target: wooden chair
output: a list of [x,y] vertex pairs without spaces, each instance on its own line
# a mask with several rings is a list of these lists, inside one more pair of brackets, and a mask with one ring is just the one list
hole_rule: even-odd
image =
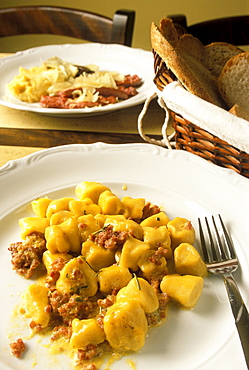
[[113,19],[94,13],[75,9],[51,6],[25,6],[21,7],[17,7],[0,9],[0,37],[31,34],[48,34],[68,36],[92,42],[107,43],[114,43],[131,46],[135,17],[135,12],[128,10],[118,10],[114,15]]
[[196,37],[205,45],[214,42],[227,42],[236,45],[249,45],[249,15],[241,16],[236,16],[224,18],[215,19],[202,22],[188,26],[186,16],[184,15],[171,15],[167,17],[172,19],[174,23],[179,24],[184,27],[186,31]]

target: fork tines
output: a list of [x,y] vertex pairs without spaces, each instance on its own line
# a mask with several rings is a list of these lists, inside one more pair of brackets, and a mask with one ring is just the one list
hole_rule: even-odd
[[219,213],[218,218],[218,223],[213,216],[211,217],[212,221],[212,228],[214,232],[212,232],[210,225],[208,221],[207,217],[205,217],[205,225],[206,233],[208,236],[208,240],[207,242],[204,236],[204,225],[203,227],[200,220],[198,217],[198,222],[200,235],[200,239],[202,247],[203,257],[206,263],[218,262],[226,260],[237,259],[236,254],[233,245],[232,241]]
[[241,342],[248,370],[249,368],[249,316],[247,308],[240,293],[239,289],[233,276],[233,273],[237,270],[239,263],[235,253],[232,241],[222,220],[220,214],[218,217],[219,223],[215,221],[214,215],[213,217],[212,215],[213,233],[206,217],[204,224],[205,224],[209,241],[209,245],[206,243],[204,235],[204,228],[202,227],[200,219],[198,219],[201,244],[204,258],[207,268],[210,273],[222,275],[225,284],[234,318]]

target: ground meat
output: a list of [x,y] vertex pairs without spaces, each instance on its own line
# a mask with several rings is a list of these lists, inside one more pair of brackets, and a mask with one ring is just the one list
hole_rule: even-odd
[[58,310],[59,313],[62,317],[64,322],[70,322],[75,318],[82,320],[82,319],[86,319],[93,316],[96,311],[98,307],[97,302],[93,302],[91,301],[87,298],[83,298],[79,296],[75,295],[73,295],[67,303],[61,306]]
[[26,348],[25,344],[21,338],[20,338],[15,341],[16,342],[10,343],[10,346],[12,355],[18,358],[20,358],[22,354],[25,350]]
[[63,258],[60,257],[53,261],[51,265],[50,271],[45,281],[45,284],[47,288],[54,290],[56,282],[60,276],[60,272],[64,266],[65,266],[66,262]]
[[161,265],[162,261],[161,260],[162,257],[165,257],[168,251],[168,250],[162,247],[159,247],[151,257],[149,257],[149,261],[150,261],[156,265],[157,266]]
[[96,320],[99,327],[103,330],[104,330],[104,319],[105,315],[103,312],[98,315],[100,316],[97,316]]
[[113,250],[123,246],[128,236],[129,235],[127,231],[113,231],[113,225],[109,225],[100,230],[100,231],[90,235],[89,239],[102,247],[106,248],[107,249]]
[[159,294],[161,290],[160,289],[160,284],[164,276],[167,275],[168,272],[167,269],[164,269],[160,274],[152,275],[149,280],[149,284],[150,284],[157,294]]
[[159,325],[159,324],[161,321],[159,317],[159,315],[158,311],[156,311],[152,313],[146,313],[146,317],[147,321],[149,327],[153,327]]
[[162,293],[158,294],[159,305],[159,309],[161,310],[165,310],[166,307],[170,300],[170,298],[167,293]]
[[159,307],[155,312],[151,313],[147,313],[146,316],[148,324],[150,327],[159,325],[160,324],[165,320],[166,316],[166,307],[170,300],[169,296],[165,293],[159,293],[161,294],[157,294],[159,303]]
[[58,313],[58,308],[69,301],[70,295],[68,294],[61,294],[56,290],[55,290],[50,294],[49,298],[50,304],[51,304],[53,313]]
[[[78,268],[74,268],[74,270],[73,268],[70,274],[70,280],[74,282],[79,283],[83,282],[85,280],[85,276],[83,272]],[[82,264],[82,260],[79,260],[79,263]]]
[[51,341],[54,341],[58,339],[64,337],[62,338],[70,339],[70,338],[72,334],[72,330],[71,326],[65,326],[62,325],[54,327],[52,333],[51,337]]
[[116,299],[116,296],[114,295],[108,295],[107,297],[103,299],[99,299],[98,302],[98,303],[100,307],[105,309],[106,308],[114,304]]
[[78,349],[78,358],[80,361],[85,360],[89,360],[93,358],[97,355],[97,346],[92,344],[90,344],[83,349]]
[[32,331],[37,333],[43,331],[44,327],[40,324],[39,324],[32,320],[29,325],[32,330]]
[[144,207],[143,210],[143,215],[141,220],[139,221],[141,222],[143,220],[160,212],[160,208],[156,205],[151,206],[151,203],[148,202]]
[[21,242],[12,243],[8,249],[11,253],[11,262],[14,270],[20,275],[28,279],[33,275],[36,269],[42,261],[42,255],[46,249],[46,245],[44,235],[40,233],[32,233],[26,237],[25,241]]
[[160,290],[160,283],[161,281],[157,278],[156,278],[153,276],[151,277],[149,282],[152,287],[155,291],[157,294]]
[[86,365],[82,365],[84,366],[80,369],[83,370],[97,370],[97,368],[92,362],[91,364]]
[[168,304],[170,300],[170,297],[166,294],[168,293],[160,293],[159,295],[158,293],[159,307],[158,311],[159,313],[159,318],[162,322],[165,319],[166,315],[166,307]]
[[62,319],[63,324],[70,325],[73,319],[77,318],[81,320],[94,316],[95,313],[98,312],[99,307],[97,301],[90,300],[89,298],[84,298],[76,294],[72,295],[67,294],[63,295],[59,293],[55,289],[55,291],[51,293],[50,302],[54,314],[58,314]]
[[[96,346],[97,345],[90,344],[84,348],[80,349],[78,349],[77,354],[77,365],[82,365],[81,369],[88,369],[88,368],[83,366],[95,366],[95,365],[91,363],[87,365],[83,365],[85,361],[91,361],[95,358],[100,356],[105,355],[109,352],[111,352],[111,348],[108,342],[104,340],[104,342]],[[90,370],[97,369],[93,367],[93,368],[89,367]]]
[[64,266],[65,266],[66,262],[63,258],[59,257],[59,258],[52,262],[49,275],[50,276],[54,279],[57,280],[59,278],[60,274],[60,272]]
[[97,315],[96,320],[98,324],[101,329],[104,329],[104,317],[106,313],[107,308],[111,306],[115,303],[116,299],[117,292],[112,293],[114,294],[109,295],[105,298],[101,299],[98,299],[97,302],[100,308],[99,312],[100,312],[98,316]]

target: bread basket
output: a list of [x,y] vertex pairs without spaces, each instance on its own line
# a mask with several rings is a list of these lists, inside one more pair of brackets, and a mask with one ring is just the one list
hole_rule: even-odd
[[[249,154],[240,150],[210,133],[192,123],[170,109],[170,114],[172,121],[172,125],[175,131],[175,145],[176,149],[181,149],[195,154],[217,165],[234,170],[241,175],[249,178]],[[168,70],[164,62],[156,52],[153,52],[154,56],[154,68],[155,72],[154,83],[161,92],[166,85],[176,80],[176,79],[172,72]]]

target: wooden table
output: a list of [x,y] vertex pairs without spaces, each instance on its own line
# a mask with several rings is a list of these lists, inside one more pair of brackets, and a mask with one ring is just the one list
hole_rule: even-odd
[[[80,143],[88,144],[96,142],[117,143],[124,143],[145,142],[138,133],[137,122],[139,114],[144,106],[142,104],[136,106],[115,111],[101,115],[82,117],[65,117],[63,118],[22,111],[0,105],[0,166],[9,160],[21,157],[40,149],[61,145]],[[159,106],[155,98],[150,104],[149,109],[145,117],[144,124],[145,133],[155,138],[161,138],[160,132],[164,119],[164,111]],[[0,58],[6,56],[6,54],[0,54]]]

